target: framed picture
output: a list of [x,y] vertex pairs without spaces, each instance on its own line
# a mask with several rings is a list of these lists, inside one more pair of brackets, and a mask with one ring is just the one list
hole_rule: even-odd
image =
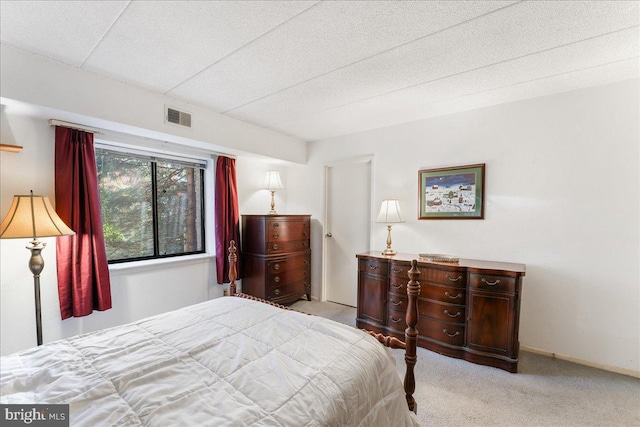
[[485,164],[475,164],[473,165],[419,170],[419,206],[418,219],[484,219],[484,190]]

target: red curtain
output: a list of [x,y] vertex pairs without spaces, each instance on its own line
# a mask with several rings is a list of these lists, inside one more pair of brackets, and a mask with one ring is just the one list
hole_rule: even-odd
[[[215,221],[216,259],[217,281],[219,285],[228,282],[229,266],[227,251],[231,240],[235,240],[238,251],[240,251],[239,214],[236,176],[235,159],[219,156],[217,160],[215,186]],[[238,262],[238,272],[241,272]]]
[[63,127],[56,127],[55,136],[55,190],[56,210],[60,217],[76,234],[71,236],[57,238],[57,270],[59,297],[62,319],[89,315],[94,309],[102,311],[112,308],[109,271],[103,233],[98,186],[98,180],[94,149],[93,134]]

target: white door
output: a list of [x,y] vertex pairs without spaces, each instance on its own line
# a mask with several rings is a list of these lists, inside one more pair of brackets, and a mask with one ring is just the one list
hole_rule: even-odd
[[326,300],[355,307],[357,303],[357,263],[356,254],[370,250],[371,228],[371,203],[372,157],[330,164],[325,167],[325,203],[324,288]]

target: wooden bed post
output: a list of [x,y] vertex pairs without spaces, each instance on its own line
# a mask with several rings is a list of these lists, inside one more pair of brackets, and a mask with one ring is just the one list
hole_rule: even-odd
[[411,268],[408,273],[410,279],[407,286],[408,304],[406,315],[406,322],[408,327],[405,331],[405,340],[406,348],[405,353],[406,371],[404,383],[408,408],[415,413],[417,413],[417,404],[413,396],[415,389],[415,383],[414,368],[417,361],[417,338],[418,332],[416,329],[418,318],[418,297],[420,293],[420,285],[417,280],[420,274],[417,268],[417,260],[412,260],[411,264]]
[[420,272],[417,267],[417,260],[412,260],[411,264],[411,268],[408,272],[409,281],[407,285],[408,304],[406,314],[407,329],[405,331],[405,342],[393,336],[389,336],[371,331],[362,329],[375,338],[381,343],[386,346],[395,349],[401,349],[405,350],[405,355],[406,371],[404,381],[404,387],[408,408],[415,413],[417,413],[417,404],[413,396],[415,389],[415,377],[414,370],[417,360],[417,340],[418,332],[416,328],[418,320],[418,297],[420,293],[420,285],[418,279]]
[[228,254],[229,266],[229,279],[230,281],[229,292],[231,296],[235,295],[237,292],[237,287],[235,281],[237,277],[237,259],[238,257],[236,253],[237,252],[235,240],[231,240],[230,245],[228,249],[229,255]]

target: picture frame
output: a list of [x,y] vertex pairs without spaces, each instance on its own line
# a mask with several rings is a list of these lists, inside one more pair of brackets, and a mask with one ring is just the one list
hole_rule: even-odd
[[418,190],[419,194],[418,211],[418,219],[484,219],[485,167],[485,163],[477,164],[429,169],[422,169],[418,171]]

